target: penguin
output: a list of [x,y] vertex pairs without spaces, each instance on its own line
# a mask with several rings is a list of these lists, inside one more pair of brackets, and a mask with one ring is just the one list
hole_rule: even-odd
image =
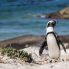
[[48,54],[51,59],[58,59],[60,56],[60,44],[62,46],[65,52],[66,52],[66,50],[61,40],[60,39],[60,38],[56,33],[54,30],[54,29],[56,25],[56,21],[54,20],[50,20],[47,24],[46,32],[46,36],[45,39],[42,44],[39,50],[39,55],[41,56],[42,53],[45,47],[48,49]]

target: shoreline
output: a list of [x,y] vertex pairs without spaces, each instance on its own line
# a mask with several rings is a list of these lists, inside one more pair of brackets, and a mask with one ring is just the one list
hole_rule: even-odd
[[[40,36],[36,35],[38,36],[34,35],[24,35],[26,36],[21,36],[13,38],[6,40],[0,41],[0,47],[13,47],[19,49],[21,48],[25,48],[27,46],[25,45],[30,46],[31,45],[32,46],[33,45],[38,46],[42,45],[41,44],[45,39],[44,40],[45,36],[45,35]],[[69,43],[69,35],[61,35],[59,36],[62,42],[65,43]]]

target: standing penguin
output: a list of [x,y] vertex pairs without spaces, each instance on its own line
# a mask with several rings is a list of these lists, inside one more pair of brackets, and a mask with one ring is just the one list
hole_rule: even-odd
[[60,44],[61,44],[65,52],[66,52],[66,50],[58,35],[54,32],[54,28],[56,25],[56,21],[52,20],[48,22],[47,25],[47,30],[46,28],[47,32],[46,30],[47,35],[46,33],[46,38],[44,42],[43,41],[42,45],[39,50],[39,55],[41,55],[45,47],[48,47],[49,57],[52,59],[58,59],[60,56]]

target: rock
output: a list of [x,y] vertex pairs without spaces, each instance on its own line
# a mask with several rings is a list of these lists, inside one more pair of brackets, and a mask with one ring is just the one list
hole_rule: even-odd
[[62,18],[69,19],[69,7],[66,8],[58,12],[64,17]]
[[[0,41],[0,47],[4,48],[5,47],[10,47],[18,49],[22,49],[27,47],[30,46],[34,46],[32,45],[37,46],[35,45],[41,46],[42,42],[45,40],[45,36],[44,35],[42,36],[37,36],[31,35],[27,35],[25,36],[21,36],[14,38],[2,41]],[[61,41],[65,43],[69,43],[69,35],[61,35],[59,36],[61,40]],[[69,47],[68,46],[68,48],[69,48]]]
[[47,15],[47,18],[56,18],[61,19],[59,18],[64,19],[69,19],[69,7],[66,8],[61,10],[54,13],[51,13]]
[[54,13],[51,13],[47,15],[47,18],[56,18],[54,19],[59,18],[57,19],[62,18],[63,18],[61,14],[58,12]]

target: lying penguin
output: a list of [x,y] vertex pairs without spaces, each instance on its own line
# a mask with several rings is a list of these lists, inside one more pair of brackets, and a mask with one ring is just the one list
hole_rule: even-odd
[[42,43],[42,45],[39,50],[39,55],[41,55],[45,47],[49,47],[48,48],[49,57],[52,59],[58,59],[60,56],[60,46],[61,44],[63,48],[66,53],[66,50],[58,35],[54,32],[54,28],[56,25],[56,21],[52,20],[48,22],[47,25],[47,29],[46,34],[47,32],[46,37],[45,41]]

